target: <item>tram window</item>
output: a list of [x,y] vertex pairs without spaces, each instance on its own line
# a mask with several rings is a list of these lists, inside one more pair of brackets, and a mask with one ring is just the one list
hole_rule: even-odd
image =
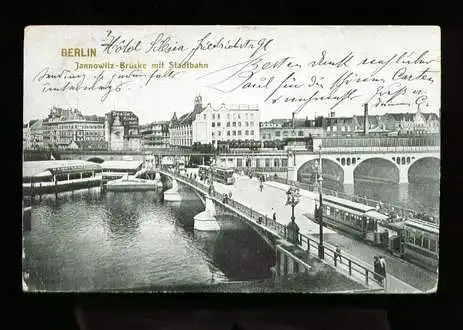
[[417,246],[422,246],[422,234],[418,232],[415,235],[415,240],[414,244]]
[[326,207],[326,213],[329,217],[331,214],[331,208],[330,207]]
[[423,245],[422,245],[424,249],[429,249],[429,239],[427,237],[423,236]]
[[436,252],[436,246],[437,248],[436,240],[432,239],[429,239],[429,250],[433,252]]

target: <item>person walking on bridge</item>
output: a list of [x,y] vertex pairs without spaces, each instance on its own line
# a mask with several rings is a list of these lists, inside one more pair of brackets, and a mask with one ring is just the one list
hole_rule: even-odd
[[380,273],[383,277],[382,281],[381,279],[381,284],[383,284],[383,282],[386,278],[386,264],[385,260],[383,256],[380,256],[379,259],[379,275]]
[[276,213],[272,207],[273,216],[273,220],[276,221]]
[[263,190],[263,182],[261,181],[259,186],[260,190],[261,193]]
[[338,258],[341,263],[342,263],[341,252],[341,250],[339,246],[336,246],[335,252],[334,255],[334,259],[336,265]]

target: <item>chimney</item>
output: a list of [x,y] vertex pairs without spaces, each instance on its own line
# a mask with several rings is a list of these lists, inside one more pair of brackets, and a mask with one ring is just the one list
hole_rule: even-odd
[[369,126],[368,117],[368,103],[364,104],[364,134],[367,135],[368,133]]

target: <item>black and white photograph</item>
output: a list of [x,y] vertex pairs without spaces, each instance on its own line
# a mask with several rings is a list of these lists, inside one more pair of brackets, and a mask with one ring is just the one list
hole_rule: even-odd
[[424,294],[437,292],[439,274],[441,73],[440,27],[434,26],[117,26],[62,26],[27,26],[24,32],[24,76],[22,190],[22,291],[29,292],[171,292],[362,294]]

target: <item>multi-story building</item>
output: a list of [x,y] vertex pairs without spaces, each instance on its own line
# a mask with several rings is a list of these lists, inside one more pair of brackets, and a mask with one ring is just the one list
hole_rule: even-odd
[[151,148],[155,148],[159,147],[163,148],[169,146],[169,122],[165,121],[160,121],[151,123],[140,126],[140,133],[142,137],[142,142],[144,147]]
[[219,141],[231,142],[232,141],[260,141],[259,123],[260,123],[259,109],[257,105],[238,104],[234,105],[228,105],[222,104],[217,110],[208,104],[193,122],[193,143],[197,142],[203,144],[211,143],[215,147]]
[[32,144],[33,146],[32,126],[39,120],[34,119],[36,120],[31,120],[27,123],[23,125],[23,148],[24,150],[28,150],[33,149]]
[[177,119],[175,113],[171,121],[169,131],[171,145],[182,146],[191,146],[196,143],[217,145],[219,141],[260,141],[259,123],[260,119],[258,106],[244,104],[236,105],[227,105],[223,104],[218,108],[213,108],[210,103],[205,107],[202,106],[202,100],[201,96],[196,96],[194,110]]
[[43,149],[45,147],[43,139],[44,131],[43,119],[40,119],[36,121],[31,125],[30,126],[30,145],[29,143],[30,148],[35,150],[39,149]]
[[306,119],[304,120],[294,120],[294,128],[293,125],[293,121],[288,119],[273,119],[267,122],[262,122],[260,125],[260,136],[264,147],[270,146],[270,143],[278,145],[279,141],[284,144],[289,140],[302,140],[309,137],[324,136],[324,130],[319,121]]
[[368,134],[384,134],[388,133],[407,134],[420,134],[439,133],[440,123],[439,116],[435,113],[421,113],[421,110],[414,113],[387,113],[383,115],[368,115],[368,106],[365,106],[365,111],[363,115],[350,117],[344,117],[324,118],[323,125],[326,131],[327,135],[351,135],[367,133]]
[[169,123],[169,144],[172,146],[179,146],[188,147],[192,146],[193,142],[193,131],[192,124],[195,119],[197,115],[201,113],[203,109],[201,96],[197,96],[195,99],[194,107],[193,111],[186,114],[177,119],[176,113],[174,112],[173,116]]
[[81,112],[76,109],[65,109],[56,107],[52,107],[49,115],[43,122],[43,142],[45,146],[51,146],[62,149],[66,148],[74,141],[104,141],[104,118],[95,116],[83,116]]
[[139,118],[131,111],[111,111],[105,115],[105,139],[108,143],[109,150],[139,150],[142,148],[141,137],[139,130]]
[[384,122],[386,128],[399,134],[426,134],[433,133],[435,134],[440,132],[440,121],[438,115],[435,113],[422,113],[419,111],[416,113],[388,113],[383,116]]

